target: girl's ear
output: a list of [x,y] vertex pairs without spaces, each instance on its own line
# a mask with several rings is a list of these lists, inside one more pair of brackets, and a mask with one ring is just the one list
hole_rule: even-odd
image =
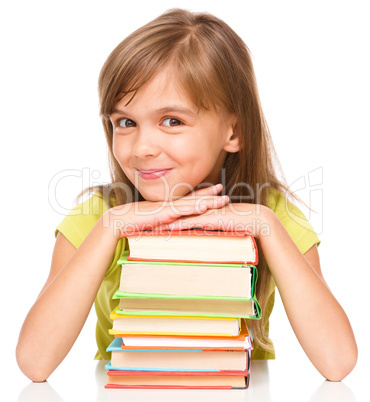
[[239,137],[239,132],[237,119],[236,115],[233,114],[231,117],[230,122],[227,127],[227,134],[225,139],[225,143],[223,149],[228,152],[232,153],[236,153],[240,150]]

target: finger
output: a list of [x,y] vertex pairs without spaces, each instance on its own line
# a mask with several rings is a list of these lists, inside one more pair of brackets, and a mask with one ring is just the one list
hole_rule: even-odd
[[205,196],[194,199],[187,199],[182,201],[174,202],[171,206],[172,211],[190,211],[190,213],[202,213],[209,209],[220,208],[228,204],[230,199],[227,195],[222,196]]
[[157,227],[159,230],[176,231],[181,230],[198,229],[209,230],[213,230],[215,229],[210,229],[208,223],[206,227],[205,228],[203,224],[198,224],[187,222],[180,222],[182,223],[173,222],[173,223],[161,225]]
[[220,192],[223,188],[223,185],[220,183],[215,185],[203,188],[193,190],[192,192],[181,198],[184,199],[193,198],[199,196],[214,195],[214,196],[220,193]]
[[181,217],[181,216],[196,215],[204,213],[208,209],[207,205],[198,203],[191,203],[193,204],[172,205],[167,208],[169,208],[168,215],[169,219],[175,219]]
[[230,200],[228,196],[224,195],[225,196],[218,196],[209,198],[202,198],[197,200],[196,205],[198,204],[201,206],[206,206],[206,209],[216,209],[221,208],[228,204]]
[[207,230],[217,230],[219,227],[218,222],[211,223],[209,219],[205,219],[203,218],[205,214],[201,215],[195,215],[187,217],[181,217],[167,224],[163,225],[163,229],[174,230],[181,230],[197,228]]

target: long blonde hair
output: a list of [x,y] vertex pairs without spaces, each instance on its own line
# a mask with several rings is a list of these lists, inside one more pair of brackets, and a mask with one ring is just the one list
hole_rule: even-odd
[[[223,168],[226,184],[224,192],[230,196],[232,202],[248,202],[268,206],[269,189],[276,189],[284,193],[288,190],[284,181],[261,106],[252,60],[249,50],[241,38],[223,21],[207,13],[194,13],[179,9],[172,9],[132,33],[115,48],[106,61],[100,73],[99,84],[100,112],[108,145],[112,185],[94,188],[115,199],[118,206],[130,201],[127,189],[131,189],[131,194],[137,193],[137,201],[144,200],[125,175],[114,157],[112,148],[113,132],[110,115],[116,102],[129,94],[128,104],[141,87],[157,72],[169,64],[174,69],[183,86],[199,109],[209,110],[218,106],[237,115],[240,151],[236,153],[228,153]],[[271,275],[263,255],[259,251],[258,278],[256,295],[262,309],[262,315],[266,309],[271,288]],[[250,321],[247,323],[252,329],[255,343],[264,350],[271,350],[271,343],[268,337],[268,322],[263,319]]]

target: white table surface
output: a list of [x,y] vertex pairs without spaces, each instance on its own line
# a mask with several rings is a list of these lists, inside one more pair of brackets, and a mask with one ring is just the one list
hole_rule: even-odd
[[174,401],[178,402],[199,401],[206,402],[229,401],[254,401],[269,402],[276,401],[343,402],[366,401],[370,400],[365,381],[365,365],[361,366],[361,361],[356,368],[344,381],[336,383],[325,381],[306,359],[293,359],[289,362],[276,360],[267,362],[261,361],[252,361],[250,387],[246,390],[136,390],[104,389],[107,377],[104,365],[106,361],[88,361],[81,370],[72,359],[67,359],[51,376],[47,382],[41,383],[32,383],[19,372],[14,372],[2,387],[2,394],[7,395],[11,394],[12,398],[7,397],[7,401],[28,402],[45,402],[78,401],[112,402],[125,400],[130,401]]

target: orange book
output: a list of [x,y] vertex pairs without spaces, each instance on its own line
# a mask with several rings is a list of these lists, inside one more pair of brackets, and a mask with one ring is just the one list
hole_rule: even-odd
[[251,339],[245,320],[241,320],[240,335],[233,337],[209,337],[195,336],[191,337],[179,336],[157,336],[135,335],[114,335],[118,338],[122,338],[122,343],[121,348],[127,350],[137,349],[139,348],[143,350],[158,349],[176,350],[177,349],[187,350],[198,349],[211,351],[224,350],[232,350],[236,351],[251,350],[253,348]]
[[166,372],[158,371],[149,373],[144,371],[118,371],[110,370],[107,372],[108,378],[108,382],[104,388],[127,388],[150,389],[244,389],[249,387],[249,371],[209,372]]

